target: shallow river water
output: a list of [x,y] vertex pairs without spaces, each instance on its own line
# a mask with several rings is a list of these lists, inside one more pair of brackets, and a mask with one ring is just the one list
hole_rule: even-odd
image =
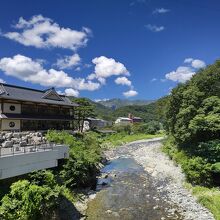
[[87,219],[92,220],[118,220],[116,219],[125,220],[161,220],[182,219],[176,208],[165,200],[166,195],[161,195],[156,186],[152,178],[133,158],[128,155],[117,152],[120,156],[119,158],[112,160],[102,169],[102,179],[99,179],[97,186],[97,194],[95,198],[88,203],[87,215]]

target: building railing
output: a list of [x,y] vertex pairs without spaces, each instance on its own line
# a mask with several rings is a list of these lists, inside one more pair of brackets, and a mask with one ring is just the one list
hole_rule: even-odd
[[0,158],[3,157],[12,156],[22,154],[32,153],[37,152],[47,151],[51,151],[55,149],[56,145],[54,142],[49,142],[37,144],[38,143],[34,142],[32,144],[24,146],[20,146],[19,144],[15,144],[11,147],[0,147]]

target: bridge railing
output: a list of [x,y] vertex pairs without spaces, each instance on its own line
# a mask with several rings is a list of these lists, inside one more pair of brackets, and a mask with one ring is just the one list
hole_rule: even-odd
[[20,154],[24,154],[38,152],[54,150],[54,149],[56,146],[57,145],[53,142],[49,142],[41,143],[32,142],[31,144],[24,146],[20,146],[19,144],[15,144],[11,147],[1,147],[0,145],[0,158],[3,157],[11,156]]

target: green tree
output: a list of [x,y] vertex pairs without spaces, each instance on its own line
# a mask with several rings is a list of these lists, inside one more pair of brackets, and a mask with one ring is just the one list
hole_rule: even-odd
[[75,98],[74,101],[75,102],[80,105],[78,107],[77,106],[75,111],[76,123],[77,121],[76,125],[79,132],[82,132],[84,128],[84,122],[86,118],[90,117],[94,117],[94,106],[85,98]]
[[166,115],[167,119],[167,129],[170,134],[174,136],[177,142],[182,145],[186,145],[192,143],[197,143],[200,141],[207,141],[220,137],[215,133],[219,133],[218,127],[219,121],[218,110],[218,100],[220,96],[220,61],[216,61],[213,65],[211,65],[206,68],[201,70],[193,76],[191,80],[184,84],[180,84],[174,89],[172,91],[167,103],[167,111]]
[[196,139],[198,141],[205,141],[209,139],[220,139],[220,98],[216,96],[212,96],[204,100],[201,106],[198,110],[196,116],[190,121],[189,128],[191,132],[192,136],[192,138]]

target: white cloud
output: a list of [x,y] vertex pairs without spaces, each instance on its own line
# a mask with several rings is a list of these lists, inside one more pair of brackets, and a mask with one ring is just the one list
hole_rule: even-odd
[[127,79],[129,78],[126,77],[119,77],[115,79],[115,83],[118,84],[130,86],[132,85],[131,81]]
[[63,92],[60,90],[55,91],[60,95],[65,95],[65,92]]
[[48,70],[44,69],[42,65],[36,61],[31,59],[31,58],[21,55],[17,54],[19,55],[16,55],[12,58],[5,57],[5,58],[0,59],[0,68],[6,75],[15,77],[19,79],[24,81],[42,85],[43,86],[51,86],[59,88],[66,87],[71,87],[77,90],[88,90],[92,91],[100,88],[100,84],[99,83],[95,83],[89,80],[87,82],[85,79],[79,78],[73,78],[63,71],[58,71],[54,69],[50,69]]
[[153,82],[157,81],[157,78],[153,78],[152,77],[151,82]]
[[134,90],[130,90],[128,91],[123,93],[124,96],[128,98],[128,97],[132,97],[138,95],[138,92]]
[[2,79],[0,78],[0,83],[7,83]]
[[197,59],[190,58],[186,58],[184,61],[185,64],[188,64],[188,66],[181,66],[176,69],[176,71],[172,71],[172,72],[166,74],[165,77],[165,78],[176,82],[180,82],[183,83],[189,80],[195,73],[196,75],[196,71],[201,68],[204,68],[206,65],[204,61]]
[[187,58],[184,60],[184,64],[185,63],[191,64],[192,67],[196,69],[204,68],[206,65],[207,64],[203,61],[198,59],[189,58]]
[[88,81],[89,80],[93,80],[96,79],[96,74],[93,73],[87,76]]
[[106,83],[106,79],[102,77],[96,77],[98,76],[94,73],[93,73],[87,76],[88,81],[89,80],[93,80],[96,79],[103,85],[107,84]]
[[98,77],[97,80],[103,85],[107,84],[106,83],[106,79],[102,77]]
[[158,26],[150,24],[148,24],[144,26],[149,30],[153,32],[160,32],[166,29],[165,28],[164,26]]
[[102,99],[97,99],[93,100],[96,102],[107,101],[110,99],[104,98]]
[[70,96],[78,97],[79,96],[79,92],[78,91],[71,88],[67,88],[66,90],[65,88],[65,95]]
[[129,75],[129,73],[124,64],[120,63],[121,62],[116,62],[115,59],[111,58],[108,58],[104,56],[100,56],[93,59],[92,61],[95,65],[95,69],[94,74],[95,72],[96,78],[102,77],[100,78],[106,78],[115,75]]
[[78,54],[74,54],[71,56],[66,56],[63,58],[58,59],[55,65],[61,69],[68,69],[73,67],[77,65],[79,65],[79,64],[81,60],[80,56]]
[[180,82],[183,83],[190,79],[191,79],[191,78],[195,73],[192,68],[183,66],[179,66],[181,67],[178,67],[176,71],[172,71],[172,72],[166,74],[165,77],[165,78],[176,82]]
[[153,13],[154,14],[162,14],[170,12],[170,9],[160,8],[158,8],[154,10]]
[[204,61],[198,59],[194,59],[196,60],[193,60],[191,65],[193,65],[191,66],[197,69],[204,68],[206,65]]
[[184,61],[184,63],[192,63],[193,59],[194,58],[186,58]]
[[5,37],[20,43],[26,46],[33,46],[39,48],[47,48],[51,47],[64,48],[74,50],[78,49],[79,47],[86,46],[91,30],[83,27],[81,31],[79,31],[68,28],[61,27],[51,19],[44,17],[41,15],[35,15],[30,20],[26,20],[20,16],[18,23],[13,27],[19,31],[17,32],[9,32],[2,35]]

